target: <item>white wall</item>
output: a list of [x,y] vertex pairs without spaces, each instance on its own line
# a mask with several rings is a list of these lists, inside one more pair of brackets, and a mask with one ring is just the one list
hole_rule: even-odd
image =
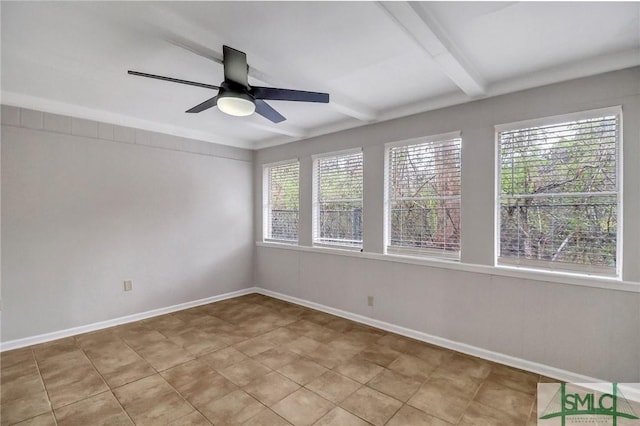
[[[257,151],[254,172],[255,188],[261,188],[262,164],[293,158],[300,158],[301,191],[300,246],[311,246],[311,155],[362,146],[365,157],[364,253],[345,256],[335,251],[282,249],[272,244],[260,244],[256,250],[255,284],[267,289],[488,350],[603,380],[640,382],[640,295],[637,291],[640,279],[640,67],[511,94],[310,139],[302,142]],[[584,279],[576,282],[535,274],[530,276],[506,275],[494,266],[494,186],[495,140],[494,125],[622,104],[624,119],[624,196],[623,277],[627,284]],[[384,143],[452,131],[462,131],[462,261],[459,270],[441,267],[436,263],[417,265],[394,262],[383,256],[383,161]],[[255,239],[262,241],[262,193],[255,191]],[[366,295],[375,296],[375,308],[366,307]],[[591,283],[606,288],[589,287]]]
[[[196,141],[34,111],[2,106],[2,127],[2,338],[3,342],[80,326],[217,295],[251,286],[253,253],[252,194],[252,152]],[[123,282],[126,278],[133,280],[133,292],[123,292]]]

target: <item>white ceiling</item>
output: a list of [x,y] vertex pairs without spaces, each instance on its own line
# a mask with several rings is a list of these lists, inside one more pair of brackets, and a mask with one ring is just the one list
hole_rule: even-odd
[[[481,98],[613,70],[640,65],[640,3],[586,2],[383,2],[1,2],[2,103],[141,128],[245,148],[260,148]],[[215,91],[126,75],[128,69],[217,85],[223,80],[221,55],[223,43],[247,53],[250,70],[250,84],[330,92],[330,105],[270,101],[288,120],[275,125],[260,116],[230,117],[214,108],[199,114],[184,114],[185,110],[215,95]]]

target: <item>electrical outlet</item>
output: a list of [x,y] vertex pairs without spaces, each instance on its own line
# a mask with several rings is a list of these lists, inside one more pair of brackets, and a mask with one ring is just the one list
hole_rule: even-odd
[[125,280],[124,283],[124,291],[132,291],[132,280]]
[[368,296],[367,298],[367,302],[368,306],[374,306],[374,297],[372,296]]

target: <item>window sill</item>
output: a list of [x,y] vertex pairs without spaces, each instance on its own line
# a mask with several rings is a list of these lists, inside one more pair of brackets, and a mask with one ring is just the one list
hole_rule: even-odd
[[321,247],[317,246],[313,247],[265,242],[256,242],[256,247],[273,248],[303,252],[352,257],[357,258],[409,264],[490,275],[510,277],[538,281],[581,286],[636,293],[640,293],[640,283],[625,281],[615,278],[595,277],[544,271],[522,270],[524,269],[502,266],[490,266],[464,263],[442,259],[421,258],[389,254],[371,253],[356,251],[347,248]]

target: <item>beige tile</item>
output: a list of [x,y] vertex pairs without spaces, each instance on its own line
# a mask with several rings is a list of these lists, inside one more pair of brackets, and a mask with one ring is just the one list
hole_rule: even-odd
[[458,372],[452,371],[446,368],[446,366],[440,366],[430,375],[430,380],[435,379],[444,379],[448,381],[453,383],[460,388],[477,390],[481,383],[485,380],[473,376]]
[[288,343],[283,346],[290,351],[296,353],[300,355],[311,355],[317,351],[322,345],[321,343],[306,336],[301,336],[295,340]]
[[401,402],[370,388],[363,386],[351,395],[340,404],[341,407],[375,425],[384,425],[398,410],[402,406]]
[[490,373],[492,366],[491,362],[463,355],[454,354],[446,360],[448,361],[442,364],[439,369],[448,373],[455,375],[480,379],[485,379]]
[[482,385],[475,396],[474,401],[486,406],[508,412],[515,417],[524,421],[529,417],[534,400],[534,396],[505,386],[487,379]]
[[352,321],[344,319],[345,318],[335,317],[323,325],[326,327],[340,333],[347,331],[352,328],[355,323]]
[[227,347],[228,343],[222,338],[202,330],[190,328],[179,333],[170,334],[169,340],[184,348],[186,351],[195,356],[200,356]]
[[167,424],[167,426],[209,426],[213,424],[200,413],[195,411],[192,413],[178,419],[174,420]]
[[265,409],[242,424],[245,426],[290,426],[291,424],[271,410],[269,409]]
[[[314,332],[320,325],[306,319],[301,319],[297,321],[288,325],[286,328],[298,334],[303,335]],[[315,314],[315,312],[311,312],[310,314]]]
[[362,359],[352,359],[352,360],[333,369],[337,372],[361,383],[366,383],[382,371],[383,367]]
[[417,390],[420,386],[422,382],[418,380],[403,375],[394,371],[386,369],[379,374],[367,383],[368,386],[401,401],[406,402]]
[[177,315],[172,314],[168,314],[148,319],[140,322],[151,329],[155,330],[165,335],[169,334],[173,332],[178,332],[187,328],[187,323],[179,318]]
[[521,424],[525,424],[526,419],[511,416],[510,414],[488,407],[476,402],[472,402],[465,412],[461,420],[458,424],[465,426],[487,425],[496,426],[511,426]]
[[357,382],[349,378],[343,376],[333,371],[328,371],[305,386],[309,389],[330,401],[337,404],[343,400],[358,389],[361,385]]
[[248,357],[236,349],[232,347],[228,347],[223,349],[210,353],[199,358],[204,361],[210,365],[215,369],[219,371],[234,364],[244,361],[248,359]]
[[277,371],[290,379],[301,385],[305,385],[326,372],[327,369],[312,361],[304,358],[302,358],[291,363],[281,367]]
[[40,371],[46,387],[51,404],[55,408],[63,406],[103,392],[108,390],[108,387],[84,353],[79,350],[71,352],[64,352],[56,356],[44,359],[39,363]]
[[155,342],[167,340],[165,336],[159,332],[148,327],[141,323],[132,323],[121,326],[115,328],[115,333],[135,350],[143,348]]
[[34,356],[31,347],[27,347],[29,348],[24,348],[7,351],[0,353],[0,366],[2,369],[26,362],[34,362]]
[[164,371],[161,374],[187,401],[197,407],[205,405],[223,396],[236,390],[237,386],[212,369],[210,365],[201,360],[195,360],[180,365]]
[[189,353],[179,346],[167,339],[153,341],[141,347],[134,348],[138,354],[148,362],[152,367],[158,371],[161,371],[194,359],[194,356]]
[[43,414],[51,411],[51,406],[44,387],[38,374],[32,374],[25,376],[21,376],[17,378],[10,383],[2,383],[2,402],[0,408],[1,415],[0,420],[1,425],[11,424]]
[[301,386],[276,372],[272,372],[263,376],[244,387],[245,391],[265,405],[269,407],[295,391]]
[[9,366],[2,365],[1,370],[0,379],[2,384],[11,383],[21,377],[30,376],[39,376],[38,368],[35,360],[32,356],[31,359],[26,359],[23,361],[13,364]]
[[372,344],[359,353],[357,356],[368,361],[379,365],[385,367],[387,367],[401,355],[401,353],[390,348],[386,346],[378,344]]
[[220,371],[220,373],[229,380],[239,386],[245,386],[252,382],[260,377],[265,375],[271,371],[269,368],[251,359],[248,359],[232,365]]
[[133,425],[127,414],[123,410],[121,406],[111,392],[105,392],[72,404],[59,408],[55,410],[55,415],[59,426],[63,426],[67,425],[71,426],[80,425]]
[[234,347],[248,356],[252,357],[275,347],[278,344],[263,335],[262,336],[256,337],[234,345]]
[[283,327],[265,333],[262,337],[266,339],[273,342],[279,346],[287,343],[296,339],[300,336],[293,331]]
[[317,348],[313,353],[307,354],[305,356],[328,369],[332,369],[339,365],[347,362],[352,359],[359,352],[356,350],[335,350],[328,345],[324,345]]
[[332,351],[339,352],[343,354],[348,354],[350,353],[355,355],[367,347],[367,345],[363,343],[355,341],[343,335],[339,335],[339,336],[326,344],[326,347]]
[[437,366],[414,356],[403,354],[390,364],[388,368],[399,373],[417,380],[423,381],[428,378],[431,373],[435,370]]
[[331,409],[333,408],[333,404],[325,399],[306,389],[302,388],[275,404],[271,409],[294,425],[299,426],[310,425],[320,418]]
[[363,328],[365,327],[351,330],[345,332],[343,335],[350,339],[366,345],[374,344],[382,337],[387,333],[380,330],[376,330],[371,328]]
[[406,349],[407,353],[423,360],[435,366],[438,366],[453,356],[453,352],[446,349],[441,348],[422,342],[417,342],[412,345],[408,345]]
[[319,325],[317,326],[303,334],[303,335],[321,343],[325,343],[331,341],[339,335],[335,331]]
[[198,409],[215,425],[239,424],[253,417],[266,407],[245,392],[241,390],[237,390]]
[[352,414],[340,407],[336,407],[319,420],[319,421],[314,424],[314,426],[366,426],[370,425],[369,423]]
[[124,342],[119,336],[114,328],[107,329],[75,336],[76,344],[81,348],[85,350],[93,347],[100,348],[107,346]]
[[407,405],[404,405],[389,421],[386,425],[387,426],[447,426],[451,424],[429,415],[417,409]]
[[33,346],[33,352],[38,362],[60,355],[76,351],[80,349],[77,345],[74,337],[70,337],[62,339]]
[[456,383],[445,379],[436,378],[429,380],[421,386],[415,394],[409,399],[408,404],[429,414],[454,424],[458,422],[475,393],[476,388],[465,388],[457,386]]
[[85,349],[85,353],[110,387],[115,388],[139,379],[155,374],[155,370],[133,350],[127,346],[124,342],[120,341],[103,346],[93,345]]
[[136,425],[155,425],[172,421],[191,413],[193,409],[160,375],[154,375],[128,384],[114,390],[113,392]]
[[300,355],[297,354],[280,347],[275,347],[259,354],[253,357],[253,359],[263,364],[272,369],[276,369],[295,361],[300,359]]
[[15,424],[18,426],[57,426],[56,421],[52,412],[48,412],[37,416]]
[[408,353],[409,350],[419,342],[415,340],[395,334],[389,333],[376,341],[377,344],[381,345],[386,346],[396,351],[404,353]]
[[494,364],[487,379],[499,383],[512,389],[524,392],[532,395],[536,393],[537,389],[537,384],[539,376],[536,374],[498,364]]

